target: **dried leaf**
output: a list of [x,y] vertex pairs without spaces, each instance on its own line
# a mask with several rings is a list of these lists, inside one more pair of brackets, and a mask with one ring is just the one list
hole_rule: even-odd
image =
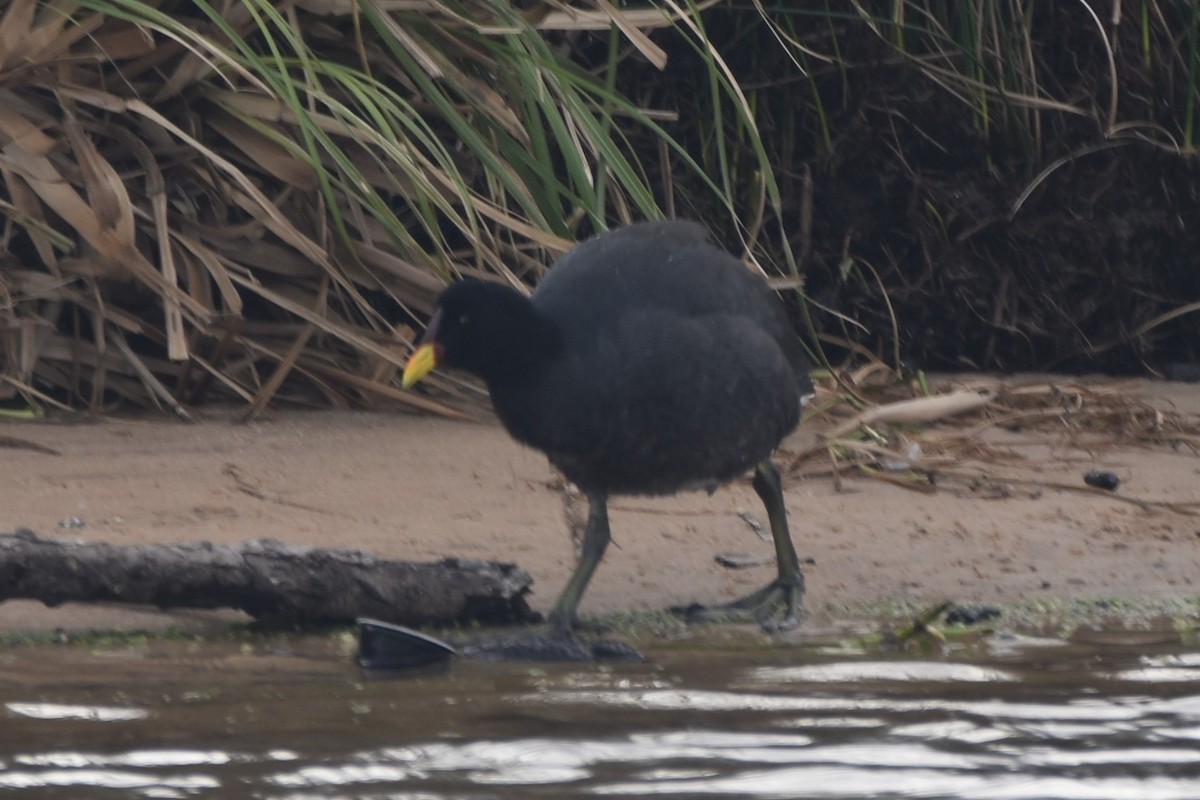
[[37,0],[11,0],[9,7],[0,21],[0,70],[12,69],[19,61],[24,51],[23,43],[27,41],[32,26],[37,5]]
[[134,223],[132,205],[124,184],[111,164],[100,155],[90,137],[83,132],[77,120],[68,117],[63,126],[77,163],[87,196],[89,206],[95,214],[100,227],[110,231],[120,247],[134,247]]
[[218,113],[207,117],[206,122],[246,155],[250,162],[284,183],[305,191],[314,191],[318,185],[315,172],[311,165],[293,155],[266,136],[228,114]]

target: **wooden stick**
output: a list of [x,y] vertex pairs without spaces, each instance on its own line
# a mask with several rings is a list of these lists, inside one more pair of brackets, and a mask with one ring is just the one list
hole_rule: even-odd
[[469,622],[506,623],[529,621],[534,615],[524,600],[533,579],[516,565],[474,560],[450,559],[428,563],[385,560],[360,550],[298,547],[264,539],[231,546],[200,543],[121,545],[42,537],[25,528],[14,533],[0,533],[0,600],[34,599],[52,607],[68,602],[119,602],[170,608],[235,608],[257,618],[314,624],[347,623],[359,617],[374,617],[406,625],[448,625]]

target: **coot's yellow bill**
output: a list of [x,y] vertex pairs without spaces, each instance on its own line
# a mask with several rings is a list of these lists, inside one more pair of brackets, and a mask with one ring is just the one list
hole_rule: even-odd
[[403,373],[402,384],[403,388],[409,388],[416,384],[438,365],[438,357],[435,345],[431,343],[427,343],[420,346],[412,355],[407,362]]

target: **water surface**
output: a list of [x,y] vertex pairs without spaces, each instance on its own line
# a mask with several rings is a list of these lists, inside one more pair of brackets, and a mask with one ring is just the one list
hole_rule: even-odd
[[960,798],[974,800],[1196,800],[1200,795],[1200,653],[1177,647],[1083,646],[1000,637],[969,657],[852,655],[803,648],[725,649],[695,645],[652,653],[649,664],[579,665],[496,664],[465,661],[400,677],[373,680],[352,664],[348,642],[324,639],[201,645],[164,642],[90,650],[79,646],[8,647],[0,651],[0,793],[29,798],[387,798],[399,800],[613,797],[736,798]]

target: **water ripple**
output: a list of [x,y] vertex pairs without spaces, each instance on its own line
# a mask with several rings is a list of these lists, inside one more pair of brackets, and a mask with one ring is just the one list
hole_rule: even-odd
[[889,661],[879,662],[864,661],[860,662],[842,662],[792,667],[762,667],[748,673],[751,680],[762,683],[833,682],[891,681],[901,682],[951,682],[960,683],[1005,682],[1016,680],[1015,676],[1007,671],[968,664],[941,662],[905,662]]
[[11,714],[34,719],[51,720],[78,720],[108,722],[115,722],[135,720],[145,718],[148,712],[139,708],[111,707],[47,703],[7,702],[3,707]]
[[872,660],[770,665],[689,657],[669,666],[631,665],[617,668],[486,665],[406,680],[287,683],[287,678],[194,693],[162,690],[95,693],[76,691],[59,703],[4,701],[0,742],[0,792],[32,798],[85,797],[191,798],[258,797],[264,800],[518,800],[604,796],[671,797],[994,800],[1196,800],[1200,783],[1200,696],[1196,682],[1175,680],[1200,668],[1200,656],[1129,656],[1093,663],[1078,656],[1049,668],[1044,647],[1036,664],[994,666],[924,660]]

